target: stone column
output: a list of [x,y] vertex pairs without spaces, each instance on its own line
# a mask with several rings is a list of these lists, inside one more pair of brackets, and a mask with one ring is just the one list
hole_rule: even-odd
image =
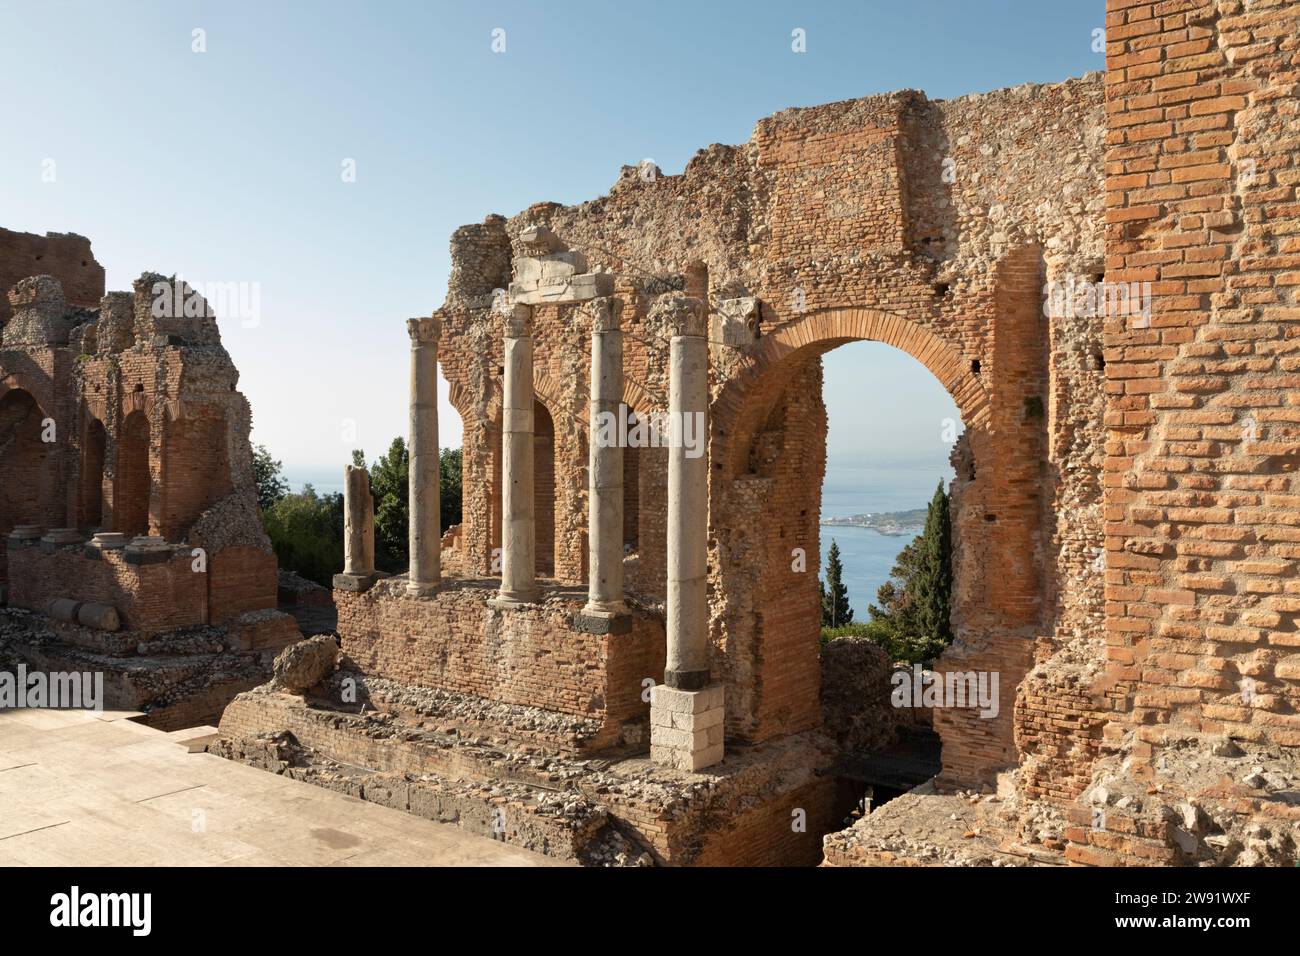
[[582,613],[594,617],[612,617],[625,613],[623,563],[623,521],[624,515],[623,452],[618,425],[623,386],[623,335],[620,325],[622,302],[615,298],[601,297],[592,301],[592,352],[589,449],[589,535],[589,597]]
[[374,512],[373,497],[370,490],[368,470],[348,464],[345,468],[344,495],[344,523],[345,566],[342,573],[333,576],[334,587],[344,590],[365,591],[377,580],[374,565]]
[[502,580],[497,602],[505,606],[534,602],[538,596],[536,581],[536,546],[534,484],[534,402],[531,306],[516,304],[506,320],[504,343],[504,363],[505,369],[503,415],[502,486],[503,515],[502,526]]
[[668,491],[666,632],[667,656],[664,683],[651,689],[651,758],[656,762],[693,772],[723,759],[723,687],[710,681],[707,586],[708,458],[707,454],[708,352],[703,301],[689,297],[676,297],[664,303],[671,333],[669,414],[670,437]]
[[441,330],[441,321],[433,317],[407,320],[411,343],[409,450],[409,563],[407,595],[421,597],[431,595],[441,583],[440,478],[437,406],[437,351]]

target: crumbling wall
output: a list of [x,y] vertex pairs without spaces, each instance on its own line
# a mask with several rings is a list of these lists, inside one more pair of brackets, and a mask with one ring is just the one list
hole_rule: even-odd
[[[715,317],[712,362],[710,527],[711,623],[716,671],[728,685],[728,733],[755,742],[817,726],[820,479],[827,423],[820,405],[820,355],[847,340],[882,340],[912,353],[947,387],[961,409],[971,467],[955,509],[960,546],[957,664],[1003,671],[1005,700],[995,727],[948,722],[955,777],[982,777],[1017,760],[1011,718],[1016,688],[1039,648],[1048,655],[1059,634],[1084,634],[1100,620],[1100,581],[1086,574],[1102,538],[1096,465],[1102,432],[1092,424],[1101,390],[1100,320],[1060,322],[1042,312],[1042,285],[1093,269],[1101,259],[1103,84],[1095,74],[1051,86],[1028,86],[936,102],[913,90],[780,113],[760,121],[747,144],[702,149],[679,175],[667,176],[652,166],[626,167],[608,194],[576,206],[540,203],[507,220],[494,216],[454,234],[441,365],[465,424],[466,483],[462,570],[489,575],[498,545],[501,343],[510,274],[524,228],[545,225],[599,272],[611,273],[624,310],[626,403],[641,413],[666,408],[667,337],[653,308],[658,296],[690,288],[707,297]],[[568,305],[534,308],[536,388],[558,428],[568,415],[584,430],[590,343],[583,311]],[[643,452],[636,491],[637,552],[628,559],[628,588],[649,600],[662,600],[665,481],[654,452]],[[556,504],[556,527],[576,556],[585,553],[585,459],[556,461],[555,486],[573,493]],[[558,579],[581,584],[580,565],[556,563]]]
[[[0,336],[0,465],[8,492],[0,509],[0,536],[20,525],[75,531],[82,543],[97,532],[158,536],[173,544],[188,544],[195,584],[162,589],[156,600],[176,599],[175,613],[187,621],[225,621],[251,610],[275,607],[275,558],[258,514],[249,435],[252,414],[237,388],[238,374],[221,343],[216,317],[201,296],[184,284],[150,272],[139,277],[131,293],[102,293],[103,270],[90,259],[74,268],[68,256],[90,254],[87,241],[53,236],[46,245],[5,232],[0,235],[0,274],[26,268],[26,252],[5,259],[6,249],[30,247],[73,279],[68,289],[53,274],[21,278],[7,294],[8,311]],[[63,596],[78,597],[82,570],[86,589],[119,559],[91,567],[79,553],[67,573],[50,571]],[[117,580],[105,585],[134,607],[139,606],[137,574],[123,566]],[[16,589],[12,601],[44,601],[44,596]],[[0,584],[8,576],[8,554],[0,562]],[[93,291],[97,306],[85,299]]]

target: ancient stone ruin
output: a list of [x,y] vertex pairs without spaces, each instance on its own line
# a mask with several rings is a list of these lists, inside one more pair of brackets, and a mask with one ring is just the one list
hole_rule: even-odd
[[[1258,863],[1296,860],[1300,674],[1295,640],[1292,386],[1297,164],[1294,9],[1189,2],[1146,6],[1112,0],[1107,73],[937,102],[911,91],[780,113],[760,121],[746,145],[703,149],[679,176],[628,166],[606,196],[572,207],[544,203],[456,231],[447,301],[429,318],[411,320],[412,564],[405,578],[375,577],[363,531],[337,584],[341,665],[311,693],[241,695],[222,719],[228,752],[335,788],[587,862],[730,863]],[[843,829],[836,770],[865,720],[820,692],[845,683],[819,652],[818,527],[826,432],[820,356],[861,338],[885,342],[912,354],[950,391],[965,427],[953,450],[954,643],[934,668],[949,686],[997,676],[995,706],[937,706],[930,719],[943,744],[938,777]],[[464,524],[438,541],[434,361],[440,362],[464,425]],[[358,483],[348,502],[350,527],[368,529],[370,504]],[[908,717],[878,709],[866,723],[887,739]]]
[[141,275],[132,292],[104,292],[104,274],[83,237],[0,232],[0,275],[9,291],[0,314],[0,533],[8,537],[0,558],[0,604],[8,604],[0,623],[0,652],[48,671],[104,671],[109,705],[146,712],[155,725],[172,729],[215,720],[233,694],[266,681],[270,655],[301,636],[292,618],[276,611],[276,562],[258,513],[249,442],[250,411],[208,305],[185,284],[156,274]]
[[[346,470],[346,563],[335,580],[338,648],[321,636],[282,652],[270,680],[225,707],[213,753],[546,853],[595,865],[1294,864],[1300,856],[1300,674],[1296,374],[1300,364],[1300,184],[1296,5],[1235,0],[1108,1],[1107,73],[938,101],[912,90],[778,113],[760,121],[746,144],[702,149],[679,175],[626,166],[607,195],[572,207],[545,202],[456,230],[447,298],[431,315],[410,319],[410,569],[392,577],[375,570],[372,499],[364,469]],[[258,605],[264,540],[248,514],[247,413],[214,332],[155,327],[144,312],[144,287],[99,305],[70,277],[19,282],[5,327],[3,427],[29,450],[43,410],[75,424],[76,442],[15,457],[41,496],[8,513],[10,601],[37,610],[68,597],[146,616],[122,578],[157,566],[61,536],[70,527],[158,538],[209,549],[203,623],[242,621]],[[889,706],[894,667],[867,643],[820,647],[819,528],[827,427],[821,356],[858,339],[884,342],[913,356],[952,394],[964,429],[953,445],[954,642],[933,668],[950,699],[916,709]],[[883,804],[855,810],[845,768],[929,731],[942,744],[934,778]],[[464,521],[439,536],[437,369],[464,424]],[[216,448],[228,456],[197,484],[186,463]],[[70,263],[80,240],[50,237]],[[139,468],[148,473],[148,495],[131,493]],[[971,703],[978,686],[997,688],[992,701]]]

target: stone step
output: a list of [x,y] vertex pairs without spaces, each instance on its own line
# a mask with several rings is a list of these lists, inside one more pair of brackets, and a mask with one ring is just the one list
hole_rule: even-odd
[[221,737],[208,745],[211,753],[436,822],[454,825],[475,834],[561,859],[596,865],[619,863],[633,865],[640,852],[613,830],[607,811],[591,802],[577,789],[556,789],[517,781],[452,778],[435,773],[377,769],[340,762],[286,733],[235,739]]
[[589,773],[609,765],[610,759],[575,756],[534,740],[525,741],[502,731],[501,726],[487,721],[434,719],[372,710],[348,709],[314,700],[306,707],[302,698],[259,689],[235,699],[227,708],[219,728],[223,736],[248,739],[287,730],[298,744],[339,763],[377,771],[434,775],[454,780],[493,781],[556,790]]

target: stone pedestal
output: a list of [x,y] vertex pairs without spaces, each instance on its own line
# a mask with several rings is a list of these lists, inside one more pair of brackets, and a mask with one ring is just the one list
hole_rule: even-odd
[[81,544],[86,540],[85,535],[77,528],[57,528],[50,530],[40,538],[41,547],[48,552],[57,548]]
[[686,691],[659,684],[651,689],[651,760],[660,765],[693,772],[720,762],[724,756],[724,690],[722,684],[714,684],[700,690]]
[[[703,302],[695,297],[677,297],[662,303],[671,333],[669,415],[670,432],[668,492],[666,628],[667,649],[664,685],[652,688],[652,760],[682,769],[696,770],[722,760],[723,699],[721,686],[711,686],[707,591],[708,457],[707,453],[708,355]],[[699,444],[692,450],[685,439],[688,428]]]
[[373,497],[370,490],[368,472],[365,468],[349,465],[345,469],[344,494],[344,530],[345,564],[343,572],[333,577],[334,588],[359,592],[367,590],[377,579],[374,567],[374,520]]
[[592,302],[592,355],[589,446],[589,583],[588,600],[581,613],[591,617],[612,617],[627,613],[624,598],[623,550],[624,500],[623,477],[623,449],[617,425],[623,389],[623,335],[620,324],[622,302],[610,297],[602,297]]
[[130,564],[141,565],[159,563],[165,563],[171,560],[175,552],[175,548],[160,536],[152,535],[144,535],[133,538],[124,550],[125,561]]
[[94,559],[101,559],[104,551],[113,550],[120,550],[126,547],[128,540],[124,533],[116,532],[101,532],[95,534],[85,545],[83,549],[83,556]]
[[[437,410],[437,352],[442,323],[436,318],[408,319],[408,330],[411,340],[409,467],[409,567],[407,589],[408,595],[419,597],[431,595],[441,583],[440,478],[440,457]],[[373,574],[373,544],[370,570]]]
[[531,307],[516,305],[506,321],[504,348],[505,369],[503,415],[502,482],[503,513],[502,528],[502,580],[496,604],[502,606],[536,602],[538,595],[536,580],[536,544],[534,486],[534,403]]

